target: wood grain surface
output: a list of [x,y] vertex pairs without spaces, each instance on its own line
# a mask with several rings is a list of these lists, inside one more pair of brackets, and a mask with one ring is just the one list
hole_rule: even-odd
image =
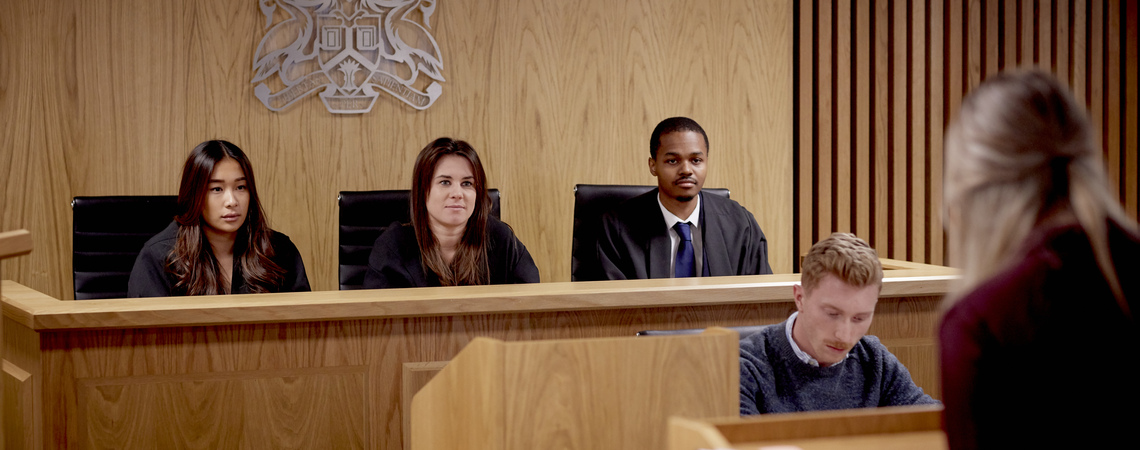
[[[433,361],[427,362],[404,363],[401,378],[402,387],[401,396],[401,411],[412,411],[412,401],[415,395],[447,365],[450,361]],[[409,437],[404,442],[404,450],[411,450],[411,414],[403,414],[403,436]]]
[[43,425],[44,421],[42,395],[43,384],[43,353],[41,345],[40,333],[28,328],[14,324],[6,315],[3,319],[3,392],[4,429],[5,449],[43,449]]
[[1135,2],[1115,0],[928,0],[908,2],[806,2],[730,0],[711,6],[691,0],[610,2],[591,0],[568,6],[554,0],[441,2],[433,18],[433,30],[444,54],[444,93],[429,111],[418,113],[390,97],[381,97],[372,113],[360,117],[332,116],[312,97],[286,113],[271,113],[252,96],[251,57],[265,30],[255,1],[190,0],[168,5],[142,1],[76,0],[32,3],[0,0],[8,12],[0,21],[0,68],[0,161],[0,229],[32,229],[39,252],[8,264],[8,277],[58,298],[72,298],[69,199],[78,195],[174,194],[180,165],[194,144],[209,138],[233,139],[252,156],[271,223],[298,243],[315,289],[336,289],[336,193],[340,190],[407,189],[415,154],[431,138],[447,135],[468,139],[483,155],[491,186],[504,190],[503,214],[533,254],[545,281],[568,281],[574,183],[653,184],[644,166],[647,135],[659,119],[684,113],[706,125],[712,141],[708,186],[728,188],[756,217],[769,239],[771,263],[777,272],[797,271],[796,256],[833,231],[857,231],[886,257],[938,264],[946,263],[941,217],[943,129],[967,91],[1000,70],[1033,65],[1052,72],[1071,86],[1075,97],[1087,106],[1105,154],[1109,182],[1130,215],[1137,215],[1140,196],[1137,144],[1140,139],[1138,8]]
[[785,1],[728,0],[712,4],[698,0],[632,1],[487,0],[438,2],[430,25],[443,55],[443,94],[429,110],[417,111],[384,93],[368,115],[332,115],[315,95],[280,113],[271,112],[253,96],[252,57],[266,30],[257,1],[201,0],[154,2],[143,0],[67,0],[33,3],[1,0],[6,12],[0,23],[0,113],[0,229],[32,229],[38,253],[11,264],[6,276],[57,298],[72,299],[70,199],[75,196],[176,194],[181,166],[191,148],[205,139],[222,138],[236,143],[251,157],[263,204],[273,227],[290,236],[301,252],[314,290],[337,289],[337,192],[344,190],[408,189],[415,156],[432,139],[447,135],[469,141],[481,155],[491,187],[501,189],[503,218],[532,253],[544,281],[569,281],[574,184],[656,184],[646,167],[649,134],[661,119],[682,114],[705,126],[711,141],[707,186],[732,189],[732,198],[753,212],[769,240],[769,259],[776,272],[792,272],[792,3]]
[[31,252],[33,244],[31,234],[26,230],[19,230],[0,233],[0,259],[4,259],[27,254]]
[[734,420],[714,421],[718,429],[731,442],[767,441],[827,437],[850,436],[862,434],[879,434],[922,431],[937,431],[941,429],[942,405],[917,405],[859,409],[851,410],[810,412],[756,416]]
[[580,449],[610,448],[633,449],[660,449],[666,445],[666,419],[671,415],[697,418],[730,416],[739,410],[739,371],[738,334],[718,327],[699,335],[563,340],[507,343],[479,339],[459,354],[413,401],[413,450],[466,448],[503,450],[545,448]]
[[[328,399],[364,400],[360,410],[338,405],[338,424],[321,422],[281,435],[281,446],[301,443],[362,417],[363,427],[342,436],[347,447],[401,448],[408,393],[402,378],[408,364],[448,361],[476,337],[513,341],[629,336],[641,330],[770,324],[785,320],[794,309],[790,289],[794,275],[769,275],[745,284],[735,278],[710,278],[693,285],[671,280],[638,280],[622,283],[546,283],[538,285],[394,290],[382,299],[373,291],[279,294],[183,299],[60,301],[12,282],[3,283],[6,373],[25,372],[32,385],[33,405],[5,401],[5,411],[19,411],[7,419],[35,423],[34,441],[20,445],[8,434],[9,448],[73,448],[115,437],[115,442],[150,442],[157,437],[134,422],[161,420],[167,428],[205,433],[179,444],[232,442],[232,430],[193,411],[211,411],[218,396],[233,399],[228,404],[258,418],[258,430],[273,430],[296,419],[290,408],[326,408],[297,387],[325,392]],[[952,277],[946,269],[892,270],[870,330],[908,366],[916,383],[938,398],[934,330],[940,303]],[[194,405],[185,415],[156,412],[171,402]],[[283,399],[280,415],[261,413],[271,396]],[[5,376],[5,391],[16,388],[16,377]],[[265,389],[281,395],[259,396]],[[148,416],[135,409],[157,411]]]
[[665,446],[665,421],[670,414],[688,417],[714,417],[730,415],[739,410],[739,337],[735,332],[717,336],[703,335],[644,339],[632,337],[603,340],[599,343],[584,341],[557,341],[532,345],[517,343],[508,347],[504,360],[505,367],[516,369],[505,373],[504,386],[514,386],[508,392],[505,411],[507,448],[518,449],[549,448],[588,449],[596,448],[659,449]]
[[[505,450],[505,403],[503,402],[509,388],[505,386],[503,358],[504,347],[492,339],[474,338],[465,349],[468,353],[464,358],[459,355],[440,373],[434,379],[434,388],[425,390],[415,396],[410,402],[412,406],[411,417],[404,416],[410,422],[411,434],[407,435],[411,442],[406,442],[406,448],[440,449],[453,448],[496,448]],[[430,420],[411,420],[417,417],[430,417]]]
[[670,419],[671,450],[696,450],[700,448],[724,448],[743,449],[786,448],[792,446],[805,449],[839,449],[844,448],[867,449],[909,449],[913,448],[930,449],[947,448],[945,435],[941,429],[942,405],[922,405],[761,415],[741,418],[721,418],[702,420],[676,418]]
[[[462,314],[610,309],[627,307],[696,306],[789,301],[792,285],[798,282],[799,275],[763,275],[756,276],[720,277],[516,285],[288,293],[269,295],[234,295],[96,300],[77,302],[60,302],[47,295],[10,281],[4,281],[5,315],[35,330],[87,329],[197,325],[223,325],[247,323],[445,315]],[[886,270],[880,298],[923,295],[943,295],[956,277],[956,270],[919,264],[902,270]]]
[[79,431],[77,446],[88,448],[363,448],[368,427],[365,421],[365,365],[328,368],[251,371],[235,371],[223,374],[113,377],[78,380],[76,387]]
[[[0,382],[0,404],[5,405],[0,410],[0,421],[3,425],[0,429],[0,448],[6,440],[6,435],[22,443],[26,441],[28,425],[18,419],[4,420],[5,416],[17,418],[22,417],[16,409],[27,401],[31,394],[30,388],[31,384],[27,382],[30,375],[14,367],[3,364],[3,378]],[[18,230],[0,233],[0,260],[29,253],[32,249],[32,241],[30,233],[26,230]],[[0,348],[3,340],[2,320],[0,321]],[[9,410],[8,405],[13,405],[13,410]],[[3,401],[11,398],[11,402]]]
[[837,437],[800,439],[781,441],[774,441],[743,443],[732,447],[738,450],[770,450],[795,448],[801,450],[911,450],[915,449],[932,450],[944,450],[949,448],[945,433],[940,430],[935,431],[907,432],[876,435],[861,435]]
[[35,448],[36,436],[35,414],[29,409],[36,403],[33,390],[34,386],[31,374],[4,360],[2,385],[3,391],[3,417],[6,418],[3,422],[4,431],[2,436],[7,448]]

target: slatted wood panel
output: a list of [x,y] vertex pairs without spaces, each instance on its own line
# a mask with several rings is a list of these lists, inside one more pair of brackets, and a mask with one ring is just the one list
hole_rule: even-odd
[[6,266],[5,275],[60,298],[72,298],[70,200],[74,196],[176,194],[180,166],[191,148],[206,138],[227,138],[249,153],[271,225],[290,236],[300,250],[315,290],[337,289],[336,193],[341,190],[408,189],[415,154],[432,138],[450,136],[466,139],[479,151],[491,185],[503,192],[503,216],[530,250],[545,281],[569,281],[574,184],[656,184],[646,167],[648,137],[658,121],[677,114],[693,117],[708,130],[711,144],[707,185],[732,189],[732,197],[753,212],[769,240],[770,263],[777,272],[791,273],[793,232],[792,72],[792,3],[783,0],[669,1],[439,0],[430,22],[444,58],[443,94],[429,110],[419,112],[383,93],[371,113],[359,116],[333,116],[314,95],[281,114],[268,111],[253,95],[252,56],[266,29],[257,0],[62,0],[47,2],[0,0],[0,223],[0,229],[27,228],[34,232],[37,253]]
[[945,237],[941,220],[944,128],[956,113],[965,94],[988,77],[1005,69],[1033,66],[1052,72],[1071,87],[1077,99],[1086,104],[1103,146],[1111,185],[1131,216],[1138,216],[1138,187],[1137,146],[1140,115],[1138,108],[1138,2],[1094,0],[870,0],[833,2],[816,0],[797,2],[797,112],[795,129],[798,170],[795,254],[802,255],[815,242],[837,231],[854,232],[870,242],[883,257],[936,264],[945,264]]

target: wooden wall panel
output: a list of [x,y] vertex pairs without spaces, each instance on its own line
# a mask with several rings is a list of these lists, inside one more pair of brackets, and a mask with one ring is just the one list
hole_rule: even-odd
[[[815,59],[821,48],[828,44],[821,42],[817,45],[804,45],[805,42],[812,42],[817,34],[816,23],[821,20],[813,2],[801,3],[796,15],[798,22],[798,34],[796,38],[796,47],[798,51],[797,80],[796,124],[811,124],[811,126],[798,126],[795,147],[799,149],[796,164],[796,190],[813,194],[809,195],[796,195],[797,200],[795,210],[797,217],[807,216],[819,219],[816,199],[821,197],[818,192],[819,183],[814,183],[811,178],[802,176],[806,167],[816,167],[815,150],[818,143],[822,138],[820,131],[822,127],[817,113],[816,98],[820,93],[813,90],[798,88],[802,86],[819,86],[822,91],[823,85],[816,82]],[[812,244],[810,240],[811,234],[797,230],[795,248],[808,248]]]
[[[962,98],[987,77],[1004,70],[1033,66],[1051,72],[1071,87],[1076,98],[1087,106],[1104,150],[1109,182],[1130,215],[1138,214],[1137,130],[1140,126],[1138,99],[1137,2],[1113,0],[871,0],[835,2],[817,0],[799,3],[797,14],[813,17],[811,24],[802,19],[798,45],[813,49],[799,51],[797,98],[817,98],[814,114],[799,113],[796,125],[800,154],[799,172],[796,254],[803,255],[812,243],[836,231],[855,231],[879,250],[880,256],[936,264],[946,263],[942,216],[943,130],[959,108]],[[805,131],[817,130],[809,139]]]
[[1135,215],[1140,207],[1140,185],[1138,181],[1140,170],[1138,163],[1138,134],[1140,130],[1140,84],[1138,55],[1140,44],[1140,13],[1137,2],[1125,2],[1125,17],[1127,21],[1123,43],[1126,47],[1124,88],[1125,92],[1125,108],[1120,129],[1124,134],[1123,148],[1132,150],[1125,153],[1126,162],[1121,165],[1124,182],[1121,188],[1121,197],[1126,209]]
[[853,133],[855,140],[854,147],[852,176],[855,180],[853,192],[855,223],[854,230],[857,234],[865,236],[870,233],[870,209],[858,207],[872,202],[873,194],[869,178],[873,175],[870,165],[872,158],[870,137],[873,132],[873,123],[871,119],[874,115],[870,100],[873,82],[869,76],[872,57],[871,48],[875,34],[871,26],[871,17],[870,2],[860,2],[855,5],[855,18],[854,31],[856,35],[866,35],[867,39],[857,39],[855,47],[859,58],[855,58],[853,115],[854,121]]
[[1121,116],[1123,112],[1121,98],[1121,45],[1120,12],[1123,2],[1117,1],[1110,1],[1105,4],[1106,23],[1103,27],[1105,43],[1105,109],[1104,124],[1102,131],[1104,142],[1104,150],[1110,155],[1108,162],[1110,183],[1118,189],[1122,186],[1125,175],[1119,171],[1124,167],[1125,153],[1121,147]]
[[[1106,60],[1104,34],[1105,30],[1104,9],[1104,4],[1102,0],[1089,0],[1085,17],[1090,17],[1088,32],[1088,38],[1090,49],[1088,56],[1088,83],[1086,87],[1092,122],[1096,124],[1105,123],[1105,110],[1106,94],[1105,83],[1106,69],[1104,65]],[[1104,151],[1108,167],[1116,167],[1116,154],[1106,147]],[[1115,184],[1118,180],[1118,173],[1112,170],[1108,170],[1110,183]]]
[[1131,216],[1137,215],[1140,192],[1137,171],[1137,8],[1134,2],[1109,0],[870,0],[854,2],[733,2],[712,8],[700,2],[584,2],[571,7],[552,0],[441,2],[433,21],[445,58],[444,94],[430,111],[418,112],[383,96],[370,115],[333,117],[313,98],[284,113],[271,113],[253,98],[248,72],[253,49],[263,33],[263,20],[253,3],[202,0],[162,4],[102,0],[29,3],[3,0],[7,13],[0,21],[5,38],[0,46],[0,112],[5,118],[0,145],[2,227],[35,230],[37,254],[9,263],[8,276],[56,296],[70,298],[70,198],[77,195],[171,194],[185,153],[205,137],[231,138],[252,154],[273,226],[291,235],[301,249],[316,289],[336,287],[336,191],[405,188],[416,151],[433,136],[450,135],[469,139],[484,156],[492,185],[504,191],[504,216],[532,251],[546,281],[568,280],[573,183],[653,184],[644,167],[646,135],[660,118],[685,113],[704,123],[713,142],[709,186],[726,187],[757,216],[772,245],[770,258],[778,273],[793,270],[793,257],[833,231],[857,231],[887,257],[940,264],[945,262],[941,211],[942,131],[968,89],[1000,70],[1033,64],[1056,73],[1088,107],[1099,132],[1112,185]]
[[[1087,7],[1086,0],[1073,0],[1069,6],[1069,20],[1072,24],[1072,31],[1070,43],[1072,56],[1070,65],[1071,73],[1069,80],[1073,87],[1088,86],[1086,73],[1088,49],[1088,23],[1086,11]],[[1084,89],[1074,88],[1074,96],[1078,102],[1087,102],[1088,95]]]
[[[833,5],[821,4],[818,10],[818,23],[815,28],[819,36],[818,58],[815,66],[820,76],[815,80],[818,85],[818,100],[815,119],[818,126],[816,135],[818,142],[813,148],[814,160],[821,176],[816,178],[806,177],[801,173],[801,178],[818,185],[817,189],[813,191],[816,208],[815,214],[819,232],[822,236],[825,230],[833,230],[834,224],[833,204],[837,204],[835,192],[834,160],[832,153],[836,131],[834,103],[836,96],[835,74],[837,69],[835,65],[837,39],[833,30],[835,17]],[[797,255],[803,254],[815,240],[808,237],[807,243]],[[799,45],[803,46],[812,39],[804,39]],[[801,91],[808,91],[801,85]],[[801,166],[801,172],[808,166]],[[805,67],[800,70],[810,70]]]
[[[874,196],[871,202],[875,204],[888,205],[890,201],[889,184],[889,171],[892,166],[888,151],[888,145],[890,141],[889,102],[892,88],[887,81],[889,76],[871,78],[867,81],[871,84],[873,95],[872,103],[874,111],[873,131],[869,145],[870,158],[869,167],[873,174],[869,181]],[[874,18],[875,29],[874,64],[876,73],[895,74],[890,65],[889,36],[893,29],[890,19],[891,5],[884,2],[875,5]],[[890,242],[887,230],[890,224],[888,220],[889,208],[881,208],[874,211],[870,220],[869,231],[882,238],[876,240],[878,252],[888,253]]]
[[913,77],[914,73],[907,64],[909,53],[909,41],[900,37],[908,35],[911,24],[907,19],[909,11],[906,2],[896,2],[891,12],[890,54],[888,57],[892,66],[891,79],[901,81],[887,84],[892,91],[892,95],[885,106],[892,112],[888,125],[893,133],[884,142],[890,146],[886,153],[891,162],[889,170],[890,185],[885,188],[889,193],[890,213],[886,220],[886,229],[881,236],[890,236],[888,251],[883,254],[889,254],[896,249],[904,249],[908,247],[907,218],[908,212],[906,195],[909,190],[907,175],[909,158],[906,149],[910,131],[906,125],[911,123],[913,103],[910,96],[910,89],[920,89],[922,85]]
[[[46,3],[4,1],[5,12],[0,19],[0,78],[0,168],[2,192],[0,202],[1,230],[26,229],[33,231],[36,251],[34,255],[5,262],[4,276],[47,286],[58,285],[60,276],[70,264],[50,255],[59,255],[70,251],[69,245],[58,238],[65,231],[68,205],[51,200],[67,196],[69,181],[66,176],[48,177],[46,173],[66,173],[67,169],[61,154],[48,151],[70,140],[72,125],[64,117],[68,108],[63,98],[73,85],[74,77],[65,72],[53,71],[68,62],[69,55],[62,51],[67,40],[74,38],[74,29],[68,26],[69,16]],[[17,39],[29,17],[39,26],[36,39]],[[53,85],[52,89],[39,89],[45,84]]]
[[365,448],[366,420],[365,366],[343,368],[260,372],[256,371],[233,374],[189,375],[81,380],[78,390],[80,448],[177,448],[190,443],[197,448]]
[[0,113],[4,117],[0,139],[0,229],[32,229],[37,253],[8,264],[6,276],[60,298],[72,298],[70,200],[73,196],[174,194],[185,154],[204,138],[228,138],[250,154],[271,226],[289,235],[300,249],[315,290],[337,288],[336,196],[339,190],[407,189],[415,155],[429,140],[446,135],[469,140],[482,155],[491,185],[503,191],[503,215],[533,254],[545,282],[569,280],[573,191],[575,183],[655,184],[646,167],[648,135],[659,120],[683,114],[703,123],[711,138],[708,186],[731,188],[734,199],[753,212],[769,239],[770,263],[777,272],[791,272],[793,240],[793,3],[784,0],[708,2],[689,0],[610,2],[606,1],[508,0],[438,2],[431,23],[443,54],[443,94],[429,110],[419,112],[383,93],[369,115],[333,116],[314,95],[282,113],[271,112],[255,99],[250,81],[253,52],[266,32],[257,1],[195,0],[168,2],[93,0],[34,2],[0,0],[5,12],[0,23]]
[[913,3],[914,9],[911,19],[913,36],[930,36],[931,43],[929,53],[924,42],[908,39],[912,48],[912,78],[915,82],[911,97],[912,105],[912,119],[910,123],[913,129],[909,150],[910,167],[907,175],[911,180],[906,204],[909,211],[909,226],[907,232],[911,239],[909,248],[907,252],[908,260],[919,261],[927,261],[925,249],[927,237],[925,231],[927,214],[924,201],[918,201],[919,198],[925,199],[926,186],[925,167],[927,159],[926,149],[930,146],[931,133],[927,132],[934,122],[933,113],[941,109],[935,98],[927,99],[928,92],[941,90],[940,78],[929,75],[941,71],[941,45],[933,45],[941,40],[941,27],[939,23],[928,20],[927,9],[922,1]]
[[835,41],[837,50],[834,55],[836,68],[835,73],[835,128],[834,157],[836,161],[834,169],[835,178],[834,189],[834,226],[836,231],[854,232],[854,216],[852,212],[854,191],[852,180],[854,176],[852,164],[852,154],[854,150],[852,104],[854,100],[851,83],[852,77],[852,67],[855,63],[853,48],[855,44],[851,39],[852,11],[853,5],[849,2],[838,2],[836,21]]

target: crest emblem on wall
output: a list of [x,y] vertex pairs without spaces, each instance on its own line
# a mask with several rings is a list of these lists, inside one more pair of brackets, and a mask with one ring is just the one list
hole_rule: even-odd
[[330,113],[357,114],[369,112],[383,91],[419,110],[429,108],[442,92],[442,56],[431,31],[430,19],[436,8],[436,0],[258,0],[265,19],[266,32],[253,57],[253,79],[255,96],[272,111],[281,111],[317,91]]

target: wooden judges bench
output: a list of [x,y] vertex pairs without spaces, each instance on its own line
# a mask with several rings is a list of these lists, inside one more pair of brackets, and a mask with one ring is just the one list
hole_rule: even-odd
[[[794,309],[791,287],[799,275],[759,276],[439,288],[111,300],[61,301],[10,281],[3,281],[4,437],[9,449],[122,447],[135,448],[403,448],[411,396],[476,336],[508,341],[629,336],[640,330],[767,324],[783,321]],[[917,383],[938,398],[935,334],[939,303],[955,274],[950,268],[885,260],[886,277],[871,330],[908,366]]]

